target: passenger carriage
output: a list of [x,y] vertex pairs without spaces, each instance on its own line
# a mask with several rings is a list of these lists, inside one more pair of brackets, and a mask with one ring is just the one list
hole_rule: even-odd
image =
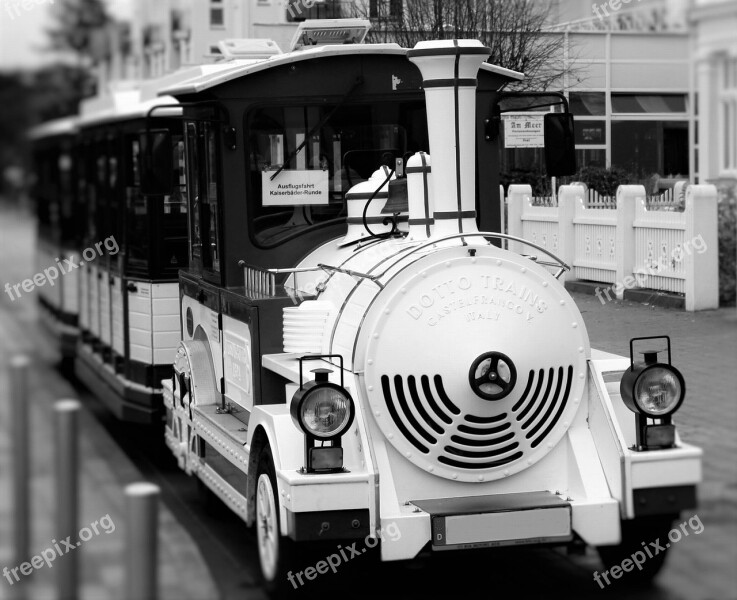
[[73,270],[65,277],[63,272],[69,261],[76,263],[78,259],[79,244],[83,230],[80,224],[81,209],[76,191],[77,177],[76,149],[77,117],[67,117],[42,124],[29,132],[35,178],[31,193],[38,221],[36,256],[37,273],[44,274],[43,283],[37,287],[41,321],[58,340],[61,356],[64,361],[73,360],[79,331],[78,318],[79,307],[78,276]]
[[[171,361],[179,338],[177,273],[180,267],[187,265],[187,210],[185,201],[184,145],[174,98],[156,98],[154,85],[123,88],[84,103],[78,121],[77,157],[80,175],[78,190],[83,206],[84,234],[77,249],[80,267],[80,342],[76,351],[75,373],[118,418],[137,423],[158,423],[161,419],[161,379],[171,373]],[[167,158],[166,167],[144,181],[141,158],[144,151]],[[160,192],[164,181],[166,194]]]

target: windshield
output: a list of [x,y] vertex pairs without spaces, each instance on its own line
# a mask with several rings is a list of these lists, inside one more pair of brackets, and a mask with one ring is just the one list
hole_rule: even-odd
[[263,107],[254,111],[249,115],[249,215],[252,237],[257,246],[271,247],[281,244],[313,228],[343,222],[346,216],[344,195],[354,185],[367,179],[382,164],[393,164],[394,158],[427,147],[427,138],[423,102],[402,103],[385,101],[371,104],[339,106],[332,105]]

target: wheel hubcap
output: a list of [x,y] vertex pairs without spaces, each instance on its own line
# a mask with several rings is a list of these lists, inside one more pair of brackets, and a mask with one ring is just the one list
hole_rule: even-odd
[[256,520],[257,524],[257,535],[260,563],[263,575],[269,581],[273,581],[276,576],[279,545],[277,526],[277,520],[273,489],[270,478],[267,474],[261,474],[258,481],[256,502],[257,506]]

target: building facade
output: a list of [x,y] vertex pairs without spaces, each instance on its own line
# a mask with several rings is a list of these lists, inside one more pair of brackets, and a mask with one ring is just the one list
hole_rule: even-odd
[[[563,36],[560,55],[549,58],[566,65],[568,73],[561,86],[575,115],[578,164],[585,167],[618,167],[641,182],[687,178],[694,182],[737,175],[737,25],[737,0],[593,0],[552,0],[545,35]],[[104,35],[113,49],[100,56],[100,81],[157,78],[182,66],[222,59],[221,40],[229,38],[269,38],[288,51],[298,23],[306,19],[364,16],[374,19],[406,20],[409,4],[398,0],[176,0],[137,0],[130,23],[118,24]],[[519,168],[541,162],[535,152],[515,151],[508,163]]]
[[716,181],[722,179],[737,180],[737,1],[697,0],[689,15],[694,38],[693,53],[696,86],[699,102],[698,138],[695,143],[698,154],[699,174],[704,181]]

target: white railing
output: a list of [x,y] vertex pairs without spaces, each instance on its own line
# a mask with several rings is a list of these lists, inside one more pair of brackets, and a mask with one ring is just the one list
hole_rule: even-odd
[[[565,276],[567,280],[584,280],[603,283],[607,294],[622,300],[625,289],[643,288],[684,294],[687,311],[718,308],[718,253],[716,188],[711,185],[687,185],[681,182],[661,195],[648,197],[642,185],[624,185],[619,187],[615,198],[603,197],[581,185],[566,185],[559,189],[557,206],[537,206],[529,185],[510,185],[507,199],[508,233],[531,241],[551,251],[573,267]],[[521,244],[510,242],[509,249],[524,253]]]

